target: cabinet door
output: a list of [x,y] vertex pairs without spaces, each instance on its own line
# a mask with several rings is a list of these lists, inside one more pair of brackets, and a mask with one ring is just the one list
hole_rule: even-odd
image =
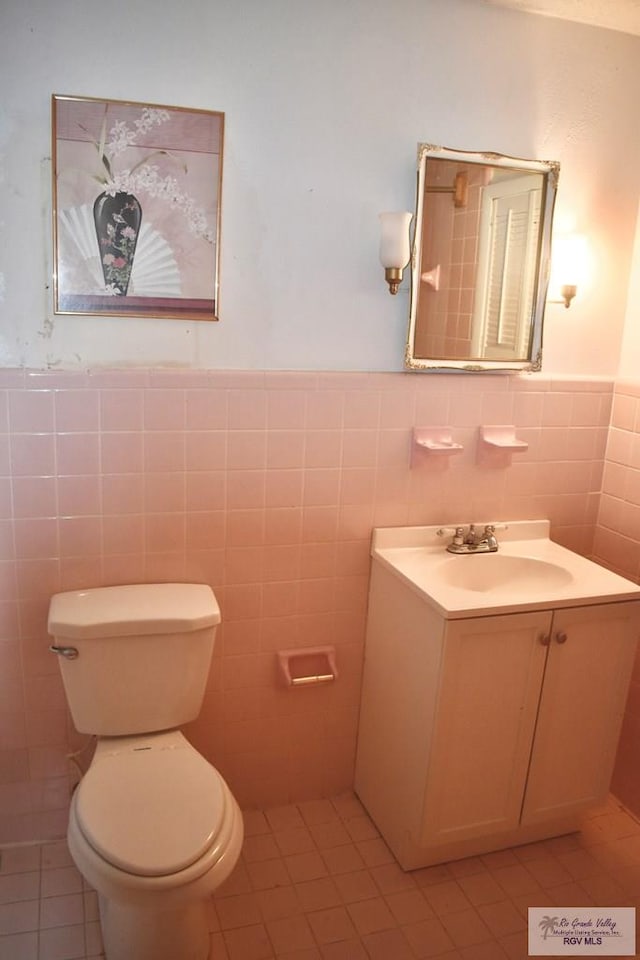
[[631,602],[563,610],[554,613],[548,660],[543,687],[522,819],[524,825],[576,812],[602,800],[608,791],[633,663],[640,622],[640,604]]
[[426,845],[453,842],[517,827],[519,821],[545,661],[552,616],[547,611],[448,622],[434,735],[429,763],[421,842]]

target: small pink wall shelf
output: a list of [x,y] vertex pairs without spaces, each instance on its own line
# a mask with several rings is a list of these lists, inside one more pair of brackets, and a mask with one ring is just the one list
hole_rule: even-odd
[[421,462],[423,454],[430,457],[447,458],[463,451],[463,446],[453,441],[450,429],[446,427],[431,427],[427,428],[414,428],[412,441],[411,462],[412,467]]
[[479,461],[484,462],[491,462],[495,465],[510,465],[512,454],[525,452],[528,448],[528,443],[517,439],[515,435],[515,427],[510,425],[479,426]]
[[338,675],[335,657],[335,648],[331,646],[323,646],[319,647],[299,648],[279,651],[277,655],[282,678],[287,686],[304,686],[334,681]]

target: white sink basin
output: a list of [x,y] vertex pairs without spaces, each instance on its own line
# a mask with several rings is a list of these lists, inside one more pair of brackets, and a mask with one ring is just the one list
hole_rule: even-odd
[[494,590],[508,590],[536,594],[541,590],[556,589],[568,586],[573,580],[573,574],[564,567],[548,561],[526,556],[514,556],[497,553],[488,553],[462,557],[449,554],[441,563],[434,563],[431,573],[434,581],[441,580],[443,584],[459,589],[477,592],[484,592]]
[[499,552],[458,555],[445,551],[451,536],[438,537],[438,526],[387,528],[374,529],[371,556],[404,581],[447,618],[452,619],[478,615],[583,605],[640,598],[640,586],[553,542],[549,537],[550,523],[543,520],[510,522],[505,530],[497,530]]

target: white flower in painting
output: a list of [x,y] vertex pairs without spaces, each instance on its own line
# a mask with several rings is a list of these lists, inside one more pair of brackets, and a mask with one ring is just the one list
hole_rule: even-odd
[[136,145],[138,136],[147,133],[153,126],[162,124],[170,119],[169,111],[146,107],[141,110],[142,116],[134,121],[135,130],[133,130],[122,120],[115,121],[109,132],[109,139],[105,147],[105,152],[110,160],[121,154],[130,147]]
[[190,196],[182,191],[176,178],[169,175],[161,176],[157,166],[149,162],[155,156],[171,156],[167,150],[155,150],[132,167],[116,173],[113,168],[113,161],[124,154],[129,148],[138,146],[138,137],[150,131],[154,127],[170,120],[170,112],[160,108],[142,107],[140,116],[133,121],[134,130],[125,121],[115,120],[107,133],[107,121],[106,108],[99,142],[93,141],[107,176],[99,177],[106,193],[112,196],[120,192],[135,194],[143,193],[171,204],[185,216],[190,233],[210,243],[214,242],[215,236],[204,211],[198,207]]
[[105,189],[112,195],[121,192],[130,193],[136,195],[144,193],[151,197],[160,199],[169,203],[181,211],[185,218],[190,232],[195,236],[210,243],[214,242],[214,234],[204,213],[187,194],[181,191],[177,180],[169,175],[162,178],[156,165],[148,164],[131,171],[124,171],[115,175]]

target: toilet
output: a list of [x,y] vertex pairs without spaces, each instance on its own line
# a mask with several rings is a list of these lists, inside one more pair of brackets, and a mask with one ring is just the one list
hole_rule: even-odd
[[50,601],[48,629],[54,640],[50,649],[58,655],[65,692],[76,730],[97,736],[94,758],[72,796],[67,843],[80,873],[98,893],[103,941],[107,960],[205,960],[209,955],[208,897],[234,870],[244,838],[241,811],[223,778],[187,740],[178,728],[198,716],[202,703],[220,612],[213,590],[204,584],[166,583],[102,587],[55,594]]

